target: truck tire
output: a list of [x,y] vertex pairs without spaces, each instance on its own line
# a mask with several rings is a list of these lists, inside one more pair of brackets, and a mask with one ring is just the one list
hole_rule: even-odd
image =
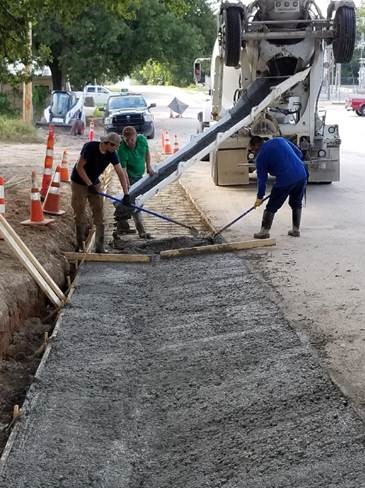
[[356,114],[359,116],[365,116],[365,105],[364,105],[359,108],[361,109],[356,110]]
[[242,13],[240,8],[232,6],[223,9],[223,41],[224,61],[226,66],[231,67],[235,67],[239,64],[242,41]]
[[344,6],[339,8],[338,8],[335,14],[334,21],[335,36],[333,42],[333,51],[335,63],[347,63],[351,61],[355,45],[356,31],[356,20],[354,8]]

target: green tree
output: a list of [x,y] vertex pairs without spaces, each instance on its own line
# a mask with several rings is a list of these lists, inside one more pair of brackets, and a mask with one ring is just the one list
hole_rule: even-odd
[[99,3],[83,10],[71,20],[64,20],[60,12],[56,11],[51,15],[39,15],[34,35],[37,52],[51,66],[54,88],[62,88],[67,77],[76,88],[96,79],[101,81],[119,79],[129,74],[138,66],[143,66],[149,59],[169,66],[174,80],[181,82],[190,81],[193,58],[210,52],[215,34],[215,25],[214,16],[204,0],[146,0],[131,3],[125,0],[124,5],[130,4],[128,9],[121,8],[117,11],[109,6]]

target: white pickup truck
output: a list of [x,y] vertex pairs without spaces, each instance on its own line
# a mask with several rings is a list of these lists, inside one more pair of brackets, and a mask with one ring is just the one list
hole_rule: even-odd
[[83,92],[85,96],[89,97],[93,97],[96,106],[104,106],[106,103],[110,95],[114,93],[109,90],[109,89],[100,85],[86,85],[84,88]]

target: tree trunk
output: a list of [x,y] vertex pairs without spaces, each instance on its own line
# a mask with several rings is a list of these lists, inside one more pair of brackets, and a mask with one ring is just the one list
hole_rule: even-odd
[[55,60],[51,63],[49,63],[49,68],[50,66],[52,76],[53,90],[60,90],[64,89],[63,84],[63,76],[61,68],[57,60]]

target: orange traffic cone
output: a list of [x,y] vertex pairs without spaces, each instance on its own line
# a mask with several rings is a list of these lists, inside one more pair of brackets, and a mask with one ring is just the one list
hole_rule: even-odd
[[164,154],[168,155],[172,154],[172,149],[169,137],[168,131],[166,131],[164,146]]
[[42,181],[42,185],[40,193],[42,198],[44,199],[47,193],[52,177],[53,158],[54,154],[54,127],[50,126],[48,135],[47,144],[46,155],[44,165],[44,169]]
[[52,181],[43,206],[43,212],[48,214],[57,215],[62,215],[66,212],[60,209],[60,173],[61,169],[58,165],[53,177]]
[[70,182],[69,172],[68,165],[68,161],[67,150],[64,150],[62,159],[61,164],[61,169],[60,174],[61,182]]
[[[5,214],[5,204],[4,185],[5,183],[3,177],[0,177],[0,214],[4,216]],[[3,240],[4,238],[2,234],[0,232],[0,240]]]
[[175,152],[179,151],[179,146],[177,138],[177,135],[175,135],[174,138],[174,142],[173,153],[177,153]]
[[93,141],[94,139],[94,129],[95,127],[93,119],[91,119],[90,122],[90,126],[89,130],[88,139],[89,141]]
[[161,134],[161,148],[163,152],[164,150],[165,138],[164,131],[162,131]]
[[31,198],[30,215],[30,219],[22,222],[21,223],[25,225],[46,225],[54,221],[54,219],[45,219],[43,213],[41,204],[40,193],[36,181],[36,172],[32,170],[32,181]]

